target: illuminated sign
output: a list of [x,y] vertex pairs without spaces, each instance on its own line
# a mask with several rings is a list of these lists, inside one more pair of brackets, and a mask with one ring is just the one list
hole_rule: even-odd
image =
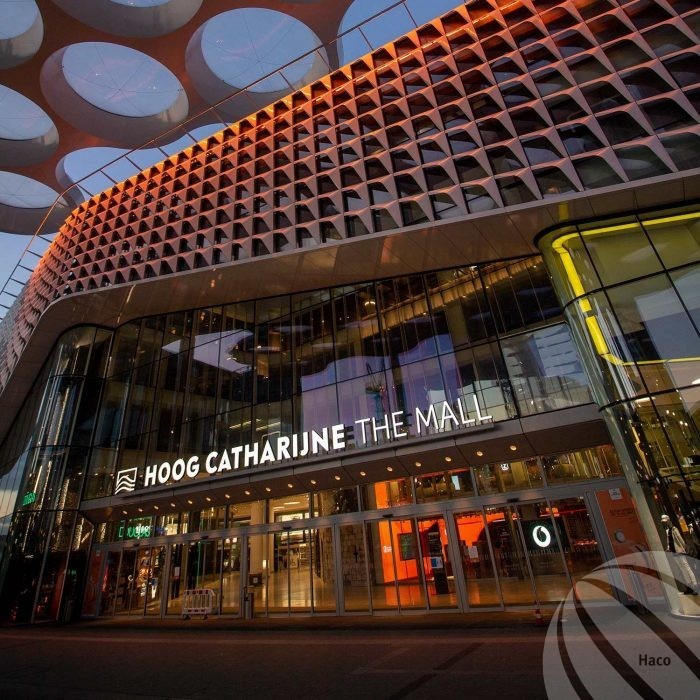
[[118,532],[118,540],[147,538],[151,537],[152,530],[150,518],[145,518],[144,521],[133,521],[127,527],[124,521],[121,521]]
[[137,475],[137,468],[132,468],[124,470],[118,472],[115,489],[115,495],[124,492],[130,492],[135,490]]
[[[197,455],[145,466],[143,484],[144,489],[197,478],[203,472],[212,477],[241,469],[246,469],[346,450],[351,430],[356,444],[366,446],[378,445],[387,440],[417,436],[492,423],[493,417],[482,412],[476,396],[472,394],[470,398],[471,412],[466,398],[461,398],[453,404],[447,401],[431,405],[425,410],[418,407],[414,408],[415,424],[408,426],[406,411],[396,411],[379,418],[363,418],[355,421],[351,427],[340,424],[291,435],[269,435],[267,441],[236,446],[220,452],[212,451],[203,458]],[[136,488],[138,469],[135,467],[117,471],[114,495],[133,492]]]
[[550,546],[552,542],[552,536],[548,528],[544,525],[538,524],[532,529],[532,539],[537,546],[541,548],[546,548]]
[[24,496],[22,500],[22,506],[30,505],[36,502],[37,498],[37,494],[34,492],[27,492]]

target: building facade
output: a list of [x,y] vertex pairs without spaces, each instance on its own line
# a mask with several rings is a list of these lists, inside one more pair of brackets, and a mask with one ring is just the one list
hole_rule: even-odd
[[700,252],[697,9],[691,1],[479,1],[464,3],[75,207],[2,325],[0,343],[0,379],[5,410],[0,418],[0,514],[4,516],[0,612],[15,622],[120,614],[180,615],[185,590],[213,590],[215,610],[229,614],[356,613],[486,609],[559,602],[579,578],[612,556],[662,547],[660,516],[668,513],[691,548],[698,538],[698,472],[700,461]]

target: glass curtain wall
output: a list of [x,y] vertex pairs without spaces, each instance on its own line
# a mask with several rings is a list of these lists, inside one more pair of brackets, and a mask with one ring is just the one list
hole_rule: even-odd
[[[495,422],[592,401],[584,373],[539,257],[503,263],[463,268],[165,315],[134,321],[117,329],[98,421],[86,498],[106,497],[114,491],[113,475],[120,469],[138,467],[141,480],[144,466],[248,443],[277,446],[279,437],[341,423],[350,428],[349,448],[389,441],[387,433],[360,430],[354,421],[372,419],[381,424],[391,412],[405,411],[407,433],[417,433],[416,409],[474,417],[480,414]],[[422,430],[432,432],[460,428],[454,420],[432,422]]]
[[582,356],[618,451],[623,455],[626,474],[636,494],[649,505],[640,512],[649,538],[659,548],[660,516],[667,513],[684,538],[689,551],[700,542],[700,381],[700,215],[694,208],[632,216],[611,221],[599,221],[550,232],[539,242]]
[[0,605],[3,615],[16,622],[69,619],[78,614],[93,527],[78,512],[84,481],[90,469],[90,447],[112,336],[110,332],[92,327],[80,327],[65,333],[55,347],[16,424],[0,450],[2,508],[15,513],[10,520],[3,518],[6,528],[0,563],[0,579],[3,583]]

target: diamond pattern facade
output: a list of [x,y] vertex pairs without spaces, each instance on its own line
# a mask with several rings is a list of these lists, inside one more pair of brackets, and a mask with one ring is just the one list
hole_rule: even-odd
[[542,200],[692,169],[700,149],[700,63],[697,50],[700,10],[689,0],[637,0],[629,3],[604,0],[476,0],[366,56],[82,204],[70,215],[4,322],[0,342],[0,385],[5,385],[39,317],[53,300],[68,295],[332,242]]

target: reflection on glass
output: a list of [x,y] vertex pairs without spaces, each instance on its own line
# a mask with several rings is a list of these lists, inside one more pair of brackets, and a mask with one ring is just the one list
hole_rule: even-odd
[[700,339],[697,332],[689,320],[675,292],[665,275],[659,275],[654,277],[628,284],[623,287],[609,290],[608,295],[619,320],[627,345],[632,351],[633,359],[641,361],[669,360],[683,358],[691,358],[700,356]]
[[503,340],[501,345],[510,380],[521,415],[528,415],[593,402],[588,381],[566,325],[560,324],[509,338]]
[[591,258],[604,286],[615,284],[622,281],[655,273],[661,270],[661,263],[650,245],[639,224],[632,222],[592,228],[581,231]]
[[662,260],[666,267],[674,267],[700,260],[700,215],[696,211],[691,213],[667,217],[653,217],[642,221],[643,225]]
[[511,508],[502,509],[493,507],[486,507],[485,514],[489,535],[493,551],[494,561],[505,605],[515,605],[532,604],[535,600],[533,587],[523,543],[521,532],[518,527],[517,517]]
[[370,561],[370,585],[373,610],[398,610],[412,608],[425,608],[425,590],[423,584],[423,573],[419,563],[420,556],[414,524],[411,520],[395,521],[386,520],[381,522],[371,522],[366,524],[367,539]]
[[480,465],[473,468],[479,494],[501,493],[514,490],[534,488],[542,485],[542,476],[537,458],[525,459],[527,460],[506,462],[495,464]]
[[[381,426],[391,412],[404,411],[403,426],[413,435],[419,430],[417,409],[430,417],[431,406],[437,415],[420,428],[425,432],[468,429],[475,424],[517,418],[516,396],[523,415],[580,403],[589,397],[564,325],[542,326],[560,315],[539,256],[502,264],[462,268],[215,307],[151,317],[124,325],[116,333],[107,382],[98,414],[97,441],[102,448],[119,449],[117,469],[171,461],[174,454],[205,454],[214,446],[217,451],[253,442],[276,444],[279,437],[341,423],[346,426],[348,447],[382,444],[395,439],[381,429],[373,433],[371,419]],[[85,491],[91,497],[108,496],[112,485],[107,452],[100,454]],[[88,336],[69,337],[65,344],[80,354]],[[72,377],[63,394],[68,405],[79,389]],[[496,340],[497,330],[509,332],[534,326],[525,333]]]
[[548,484],[613,477],[621,474],[621,467],[616,451],[610,446],[602,446],[594,448],[544,457],[542,463]]
[[413,503],[413,497],[410,477],[382,482],[377,482],[373,484],[361,487],[363,508],[367,510],[383,509],[401,505],[405,505]]
[[[576,497],[552,501],[552,511],[562,536],[562,544],[568,572],[574,584],[603,563],[588,511],[582,497]],[[592,586],[576,586],[578,600],[604,599],[604,595],[599,589]],[[612,595],[608,581],[601,582],[608,595]]]
[[[700,329],[700,266],[693,266],[684,268],[670,274],[676,290],[696,327]],[[676,385],[681,385],[682,380]]]
[[420,519],[418,523],[423,569],[423,574],[427,588],[429,605],[431,609],[444,608],[457,608],[453,567],[453,563],[449,560],[448,538],[444,519],[439,517]]
[[491,312],[484,293],[478,270],[476,266],[469,268],[462,268],[425,275],[430,303],[436,328],[436,336],[440,353],[448,352],[467,344],[482,341],[496,334]]
[[[481,511],[472,511],[455,515],[455,522],[458,535],[462,569],[468,593],[468,602],[470,607],[478,607],[501,606],[501,600],[489,543],[489,530],[486,526]],[[500,519],[500,514],[496,512],[488,512],[489,522]]]
[[563,600],[569,591],[571,584],[565,567],[560,544],[568,548],[570,544],[565,530],[559,517],[552,517],[552,512],[545,502],[521,505],[511,510],[511,518],[517,517],[526,547],[529,564],[535,584],[537,599],[541,602],[554,602]]

